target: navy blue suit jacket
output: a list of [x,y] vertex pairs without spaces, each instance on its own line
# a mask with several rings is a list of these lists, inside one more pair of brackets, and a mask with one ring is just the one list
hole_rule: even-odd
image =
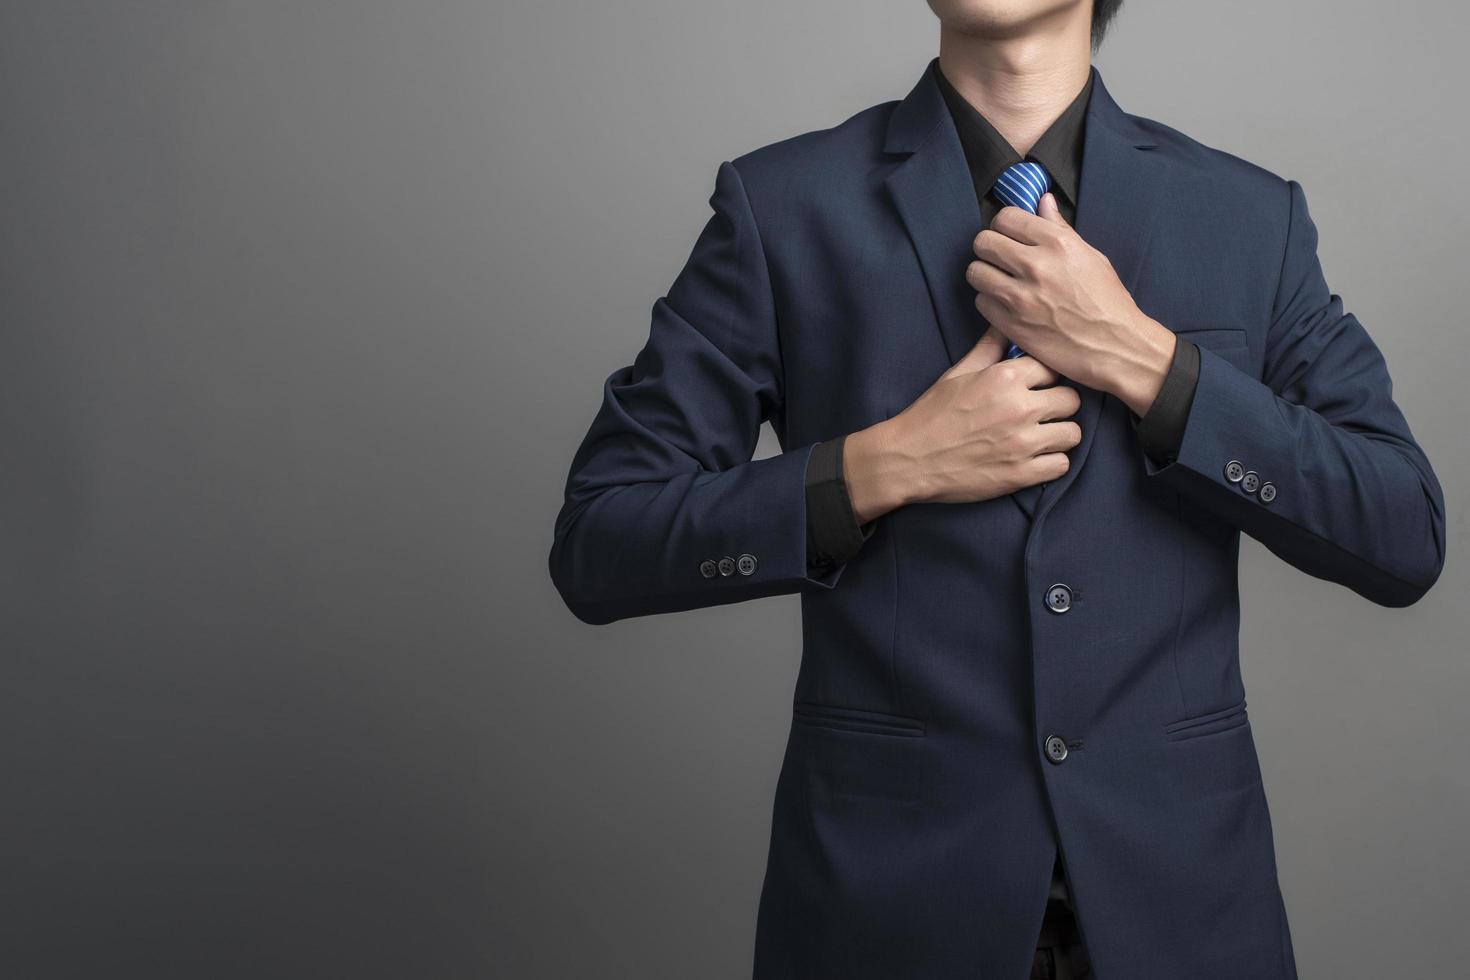
[[[1438,578],[1446,548],[1442,489],[1395,402],[1381,351],[1325,281],[1301,185],[1120,107],[1094,75],[1075,229],[1108,257],[1144,312],[1200,346],[1199,380],[1177,460],[1164,466],[1142,453],[1123,402],[1079,385],[1082,440],[1064,477],[1045,486],[1031,515],[1005,497],[971,504],[912,504],[881,516],[858,557],[819,575],[806,567],[804,472],[813,444],[898,414],[976,342],[985,328],[963,274],[980,218],[965,159],[929,64],[906,99],[871,107],[834,127],[773,143],[719,165],[708,221],[668,293],[653,304],[650,336],[633,364],[606,377],[600,408],[573,460],[549,558],[551,577],[570,610],[589,624],[796,592],[806,629],[756,931],[756,977],[935,980],[1026,977],[1058,848],[1096,975],[1110,980],[1286,978],[1296,974],[1267,806],[1239,668],[1237,558],[1242,530],[1299,569],[1389,607],[1413,604]],[[762,421],[770,420],[783,452],[752,460]],[[1046,600],[1057,582],[1071,590],[1068,604]]]

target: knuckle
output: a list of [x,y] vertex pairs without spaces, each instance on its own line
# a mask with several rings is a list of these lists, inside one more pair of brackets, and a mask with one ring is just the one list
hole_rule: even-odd
[[1017,463],[1023,463],[1035,453],[1036,449],[1028,435],[1022,428],[1010,428],[1002,440],[1001,445],[1005,458]]

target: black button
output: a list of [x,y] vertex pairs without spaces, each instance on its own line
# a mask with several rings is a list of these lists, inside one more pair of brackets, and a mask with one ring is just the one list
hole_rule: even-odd
[[1056,613],[1065,613],[1072,607],[1073,593],[1068,585],[1061,583],[1056,583],[1049,587],[1045,596],[1045,604],[1052,611]]
[[699,570],[702,576],[706,578],[714,578],[718,573],[718,568],[715,561],[710,559],[704,559],[699,566]]
[[1242,463],[1237,460],[1231,460],[1226,464],[1224,472],[1227,480],[1232,483],[1237,483],[1241,481],[1245,473],[1245,469]]
[[721,576],[729,576],[733,574],[736,567],[736,563],[734,559],[728,556],[723,556],[718,563],[718,571]]
[[1068,756],[1068,749],[1064,740],[1056,735],[1050,735],[1045,740],[1044,747],[1047,760],[1059,765]]
[[1265,482],[1260,485],[1258,492],[1258,496],[1261,502],[1269,504],[1276,498],[1277,492],[1275,485],[1270,482]]
[[1243,491],[1250,494],[1256,493],[1260,485],[1260,480],[1259,475],[1256,471],[1250,470],[1243,475],[1240,485]]
[[737,569],[741,575],[749,576],[755,571],[757,563],[755,557],[748,553],[740,555],[737,561]]

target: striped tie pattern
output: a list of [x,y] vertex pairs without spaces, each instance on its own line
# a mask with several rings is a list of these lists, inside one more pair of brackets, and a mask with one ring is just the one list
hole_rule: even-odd
[[[1017,206],[1033,214],[1037,213],[1040,200],[1050,187],[1050,176],[1042,164],[1032,161],[1024,161],[1008,166],[993,185],[992,191],[1003,204]],[[1007,359],[1022,356],[1025,352],[1012,342],[1005,355]]]

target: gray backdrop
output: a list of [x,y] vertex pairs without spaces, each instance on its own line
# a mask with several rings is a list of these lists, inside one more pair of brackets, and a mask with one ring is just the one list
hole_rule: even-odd
[[[0,973],[7,977],[534,977],[735,978],[747,976],[770,809],[801,641],[795,596],[588,628],[561,607],[545,557],[569,459],[598,405],[601,380],[642,346],[652,305],[689,254],[721,160],[905,94],[937,47],[937,23],[921,0],[564,3],[0,0]],[[1455,975],[1470,960],[1466,639],[1466,244],[1465,5],[1427,0],[1200,3],[1129,0],[1097,60],[1120,104],[1304,183],[1329,280],[1386,351],[1400,402],[1447,488],[1451,543],[1445,576],[1418,606],[1390,611],[1294,571],[1248,539],[1243,547],[1244,668],[1303,978]]]

